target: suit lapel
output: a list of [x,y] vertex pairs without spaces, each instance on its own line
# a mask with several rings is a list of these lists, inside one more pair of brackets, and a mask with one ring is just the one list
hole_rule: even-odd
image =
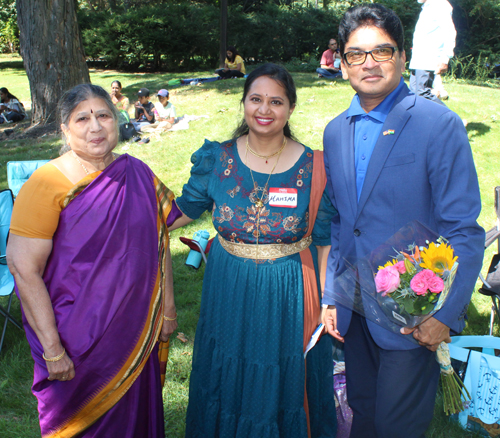
[[[407,110],[410,107],[414,105],[415,99],[415,95],[409,93],[408,87],[404,87],[398,96],[382,128],[382,133],[379,137],[373,151],[367,171],[357,208],[356,218],[359,216],[377,181],[388,157],[406,124],[411,116]],[[387,135],[382,135],[385,130],[393,130],[395,134]]]
[[344,181],[346,186],[345,188],[352,210],[353,217],[356,214],[357,208],[356,177],[355,172],[354,143],[354,124],[351,120],[353,118],[346,118],[343,125],[343,129],[341,129],[342,140],[340,143],[342,146],[341,151],[342,162],[341,169],[343,170],[345,177]]

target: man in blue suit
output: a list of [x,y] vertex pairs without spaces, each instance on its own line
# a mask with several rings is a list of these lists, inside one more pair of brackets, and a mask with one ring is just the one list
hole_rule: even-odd
[[[378,4],[363,4],[347,11],[340,24],[339,35],[343,74],[357,93],[348,109],[328,124],[324,134],[325,165],[328,177],[328,189],[333,203],[339,213],[332,221],[332,248],[329,256],[323,305],[325,309],[323,317],[329,333],[336,338],[345,342],[345,352],[348,400],[353,412],[351,438],[422,438],[432,418],[439,373],[434,351],[442,340],[450,343],[450,332],[458,334],[464,327],[464,318],[483,259],[484,231],[476,222],[481,209],[478,182],[467,134],[459,117],[447,108],[412,94],[400,76],[405,69],[404,37],[401,22],[394,12]],[[346,269],[346,261],[352,263],[369,254],[411,220],[418,220],[448,240],[452,244],[459,261],[458,273],[445,306],[414,330],[403,329],[405,336],[387,331],[346,308],[336,304],[331,294],[335,287],[334,279]],[[407,341],[411,335],[419,344]]]

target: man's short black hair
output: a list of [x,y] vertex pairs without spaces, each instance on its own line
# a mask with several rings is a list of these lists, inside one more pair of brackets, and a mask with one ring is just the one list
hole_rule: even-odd
[[352,32],[356,31],[359,27],[374,26],[384,31],[395,41],[400,52],[404,51],[404,31],[401,21],[395,12],[388,8],[378,3],[368,3],[353,7],[346,11],[339,25],[339,43],[340,51],[343,55],[345,46]]

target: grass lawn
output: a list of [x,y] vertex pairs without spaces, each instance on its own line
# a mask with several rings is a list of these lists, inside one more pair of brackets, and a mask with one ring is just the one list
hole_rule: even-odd
[[[239,102],[244,82],[241,78],[195,86],[171,88],[170,100],[175,106],[178,114],[209,116],[190,123],[190,130],[165,133],[144,145],[122,143],[115,150],[119,153],[128,153],[146,162],[165,184],[179,195],[189,175],[191,154],[203,144],[204,139],[223,141],[229,138],[242,114]],[[164,394],[166,437],[183,437],[193,343],[199,310],[203,272],[188,269],[184,264],[189,249],[180,243],[178,236],[190,236],[198,229],[206,229],[215,234],[209,215],[205,214],[200,220],[172,233],[171,239],[179,332],[183,332],[188,341],[183,343],[173,335]],[[500,89],[492,85],[476,86],[453,82],[445,84],[450,96],[447,105],[469,123],[467,129],[479,176],[483,207],[479,222],[486,230],[494,225],[493,188],[500,184],[498,161],[500,154]],[[10,325],[0,359],[0,437],[25,438],[40,436],[37,420],[36,401],[30,391],[33,363],[24,334]],[[314,149],[322,148],[323,129],[329,121],[347,108],[354,94],[348,83],[321,80],[313,73],[293,74],[298,90],[298,104],[291,119],[292,127],[298,139]],[[26,160],[56,157],[62,141],[53,135],[36,139],[0,141],[0,189],[7,188],[6,163],[13,160]],[[147,87],[153,92],[166,87],[167,81],[176,77],[197,77],[210,76],[211,72],[195,72],[184,74],[128,74],[111,71],[91,70],[92,82],[109,89],[113,79],[120,79],[124,88],[123,92],[134,102],[138,88]],[[0,55],[0,68],[2,72],[2,83],[28,107],[30,103],[29,84],[20,59]],[[465,333],[480,335],[488,334],[490,304],[487,298],[475,293],[469,311],[469,323]],[[439,394],[435,409],[435,417],[427,436],[433,438],[475,437],[447,419],[442,412],[442,402]],[[15,297],[13,313],[20,318],[19,302]],[[491,249],[485,257],[485,266],[483,271],[487,269],[492,253]],[[1,299],[0,304],[6,305],[5,299]]]

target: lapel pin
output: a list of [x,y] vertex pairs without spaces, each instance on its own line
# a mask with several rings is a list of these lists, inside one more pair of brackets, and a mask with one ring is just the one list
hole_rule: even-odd
[[393,130],[387,130],[383,132],[383,134],[384,136],[389,135],[394,135],[395,131]]

